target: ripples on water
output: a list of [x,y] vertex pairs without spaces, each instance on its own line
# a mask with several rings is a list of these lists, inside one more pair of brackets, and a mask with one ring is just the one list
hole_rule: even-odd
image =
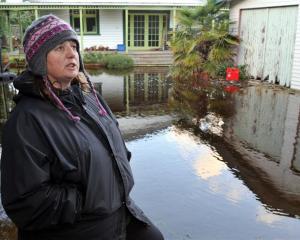
[[[161,229],[167,240],[198,239],[228,240],[253,239],[280,239],[293,240],[299,239],[300,231],[300,154],[299,119],[300,93],[269,86],[250,86],[239,90],[235,87],[227,86],[223,88],[219,86],[203,91],[201,87],[196,91],[185,87],[181,90],[176,83],[172,88],[171,80],[167,78],[165,69],[137,69],[127,76],[115,76],[103,73],[92,77],[97,87],[119,118],[121,128],[127,140],[128,148],[134,153],[131,162],[136,184],[132,194],[136,201]],[[14,229],[2,219],[0,239],[13,240]],[[0,110],[0,115],[5,117],[4,111]],[[8,100],[7,106],[12,106]]]

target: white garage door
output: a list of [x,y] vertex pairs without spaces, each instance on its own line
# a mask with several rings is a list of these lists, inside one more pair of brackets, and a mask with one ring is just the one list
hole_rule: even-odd
[[273,83],[278,83],[284,86],[290,86],[293,63],[293,57],[296,33],[298,9],[298,6],[292,6],[288,7],[268,8],[243,10],[242,9],[241,14],[240,33],[241,43],[238,56],[238,64],[247,64],[250,75],[257,79],[267,80]]

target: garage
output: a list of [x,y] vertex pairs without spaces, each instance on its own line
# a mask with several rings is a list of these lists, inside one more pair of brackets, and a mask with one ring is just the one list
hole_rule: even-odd
[[232,1],[230,13],[231,20],[235,23],[231,30],[240,36],[241,42],[237,54],[237,64],[242,65],[247,65],[248,72],[253,78],[284,86],[300,89],[300,60],[299,7],[294,1],[284,1],[288,5],[280,6],[283,1],[261,1],[250,0],[246,1]]

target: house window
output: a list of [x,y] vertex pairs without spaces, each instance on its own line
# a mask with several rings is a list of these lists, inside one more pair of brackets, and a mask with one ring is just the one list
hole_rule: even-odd
[[[83,24],[83,33],[86,35],[94,35],[99,34],[99,15],[98,10],[83,10],[82,18]],[[77,33],[80,33],[80,17],[79,10],[70,10],[71,22],[72,26]]]

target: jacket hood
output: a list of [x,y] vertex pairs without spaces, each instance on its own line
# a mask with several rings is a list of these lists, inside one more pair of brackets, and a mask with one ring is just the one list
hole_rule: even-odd
[[18,93],[13,99],[17,104],[19,100],[20,100],[22,96],[29,96],[38,98],[42,98],[42,96],[36,84],[35,83],[35,78],[38,77],[34,75],[31,71],[27,70],[26,70],[22,72],[13,82],[14,87],[19,91]]

